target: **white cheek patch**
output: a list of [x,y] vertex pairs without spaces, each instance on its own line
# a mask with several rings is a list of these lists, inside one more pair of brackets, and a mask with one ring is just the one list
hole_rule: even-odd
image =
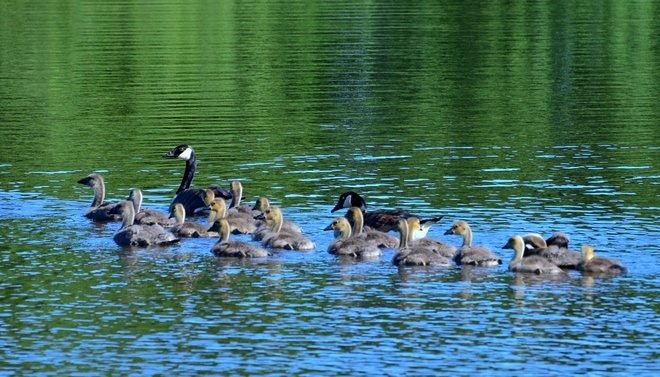
[[351,200],[352,196],[350,195],[348,195],[345,199],[343,204],[343,208],[351,208],[352,206]]
[[190,148],[186,148],[182,153],[177,156],[178,159],[182,159],[187,161],[190,159],[192,151]]

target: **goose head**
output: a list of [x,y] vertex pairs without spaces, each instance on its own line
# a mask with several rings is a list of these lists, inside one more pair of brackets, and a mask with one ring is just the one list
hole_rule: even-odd
[[208,218],[209,222],[212,222],[218,219],[226,217],[226,204],[224,200],[220,199],[216,199],[209,203],[206,208],[210,211]]
[[587,263],[592,259],[593,259],[595,255],[593,246],[586,244],[581,247],[582,257],[583,263]]
[[209,188],[205,188],[207,189],[202,190],[199,195],[200,195],[202,199],[207,206],[215,200],[216,198],[215,192],[211,189]]
[[345,192],[341,194],[336,205],[331,211],[331,213],[335,212],[343,208],[347,208],[356,207],[360,208],[364,212],[366,212],[367,208],[366,202],[364,200],[360,195],[354,192],[350,191],[349,192]]
[[567,250],[569,243],[569,238],[565,233],[561,232],[555,232],[546,240],[545,241],[548,246],[552,245],[556,246],[560,248],[566,248]]
[[266,208],[270,206],[270,204],[268,198],[264,196],[260,196],[257,200],[255,204],[252,209],[257,210],[263,212]]
[[235,207],[239,206],[242,198],[243,191],[243,187],[240,181],[232,181],[230,185],[230,188],[232,196],[232,200],[231,207]]
[[283,223],[283,215],[280,208],[276,206],[269,206],[264,210],[262,214],[255,218],[258,219],[265,220],[267,225],[271,230],[276,233],[280,231]]
[[143,195],[141,190],[138,188],[136,188],[131,190],[129,195],[128,200],[132,202],[134,207],[135,212],[138,213],[140,210],[143,199]]
[[472,233],[470,228],[467,222],[462,220],[458,220],[453,224],[451,228],[444,233],[446,235],[459,235],[463,237],[463,246],[471,246],[472,238]]
[[181,159],[187,161],[191,159],[195,154],[194,149],[190,146],[185,144],[181,144],[162,156],[162,157],[167,158],[176,158]]
[[547,243],[540,234],[534,233],[528,233],[530,234],[525,234],[522,238],[524,242],[525,248],[532,250],[537,249],[543,248],[547,248]]
[[84,178],[77,181],[77,183],[85,185],[91,187],[104,186],[104,181],[103,176],[97,173],[92,173],[90,174]]
[[333,230],[335,238],[348,239],[351,235],[351,227],[349,221],[344,217],[338,217],[333,220],[331,224],[324,228],[325,231]]
[[508,241],[501,249],[514,249],[514,255],[510,263],[511,264],[515,263],[522,259],[524,251],[525,246],[525,242],[523,238],[519,235],[515,235],[510,237]]
[[185,208],[181,203],[174,203],[170,208],[171,213],[169,217],[174,218],[176,223],[179,224],[184,224],[186,215]]
[[134,207],[133,202],[126,200],[120,202],[109,211],[109,214],[119,214],[122,218],[122,224],[121,229],[125,228],[129,226],[133,225],[135,218],[135,211]]

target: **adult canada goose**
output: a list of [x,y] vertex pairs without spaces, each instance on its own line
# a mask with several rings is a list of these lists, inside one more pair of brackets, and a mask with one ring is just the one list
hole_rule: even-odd
[[435,253],[430,249],[412,245],[411,247],[408,243],[411,237],[410,235],[409,224],[405,218],[400,218],[395,223],[393,230],[398,231],[400,234],[399,246],[395,252],[392,261],[393,264],[399,266],[405,265],[438,266],[447,267],[451,266],[449,259]]
[[629,272],[628,268],[618,261],[613,259],[603,257],[595,256],[594,249],[592,245],[583,245],[581,259],[576,268],[580,271],[591,273],[616,274]]
[[503,249],[514,249],[514,255],[508,265],[508,270],[514,272],[535,273],[540,275],[543,274],[559,274],[564,273],[562,269],[557,266],[546,259],[538,255],[523,257],[525,249],[525,242],[522,236],[518,235],[513,235],[503,247]]
[[575,269],[580,261],[581,255],[579,252],[567,249],[569,241],[568,236],[561,232],[556,232],[549,238],[544,241],[540,235],[531,234],[523,236],[526,246],[524,256],[538,255],[543,257],[552,263],[562,268]]
[[[410,238],[409,244],[415,246],[424,247],[431,250],[436,253],[444,257],[449,259],[453,259],[457,252],[457,248],[452,245],[430,237],[426,237],[415,239]],[[420,228],[421,224],[419,218],[415,217],[411,217],[407,219],[409,226],[409,231],[411,235]]]
[[503,263],[502,262],[501,258],[494,253],[489,248],[481,246],[472,246],[472,232],[467,222],[460,220],[454,223],[452,227],[443,234],[447,235],[451,234],[463,236],[463,241],[462,246],[458,249],[454,257],[454,261],[459,265],[472,265],[484,267],[492,267]]
[[[196,171],[196,154],[194,150],[190,145],[182,144],[162,156],[166,158],[177,158],[186,161],[186,166],[181,183],[171,204],[182,203],[187,214],[193,215],[205,209],[206,205],[205,200],[206,194],[202,188],[190,188],[192,182]],[[231,199],[231,192],[226,189],[214,186],[208,187],[213,191],[216,198]]]
[[157,224],[149,225],[142,225],[134,224],[135,210],[132,201],[122,201],[110,211],[114,214],[119,214],[122,218],[122,226],[115,234],[113,238],[116,243],[120,245],[140,246],[161,245],[165,245],[178,242],[179,240],[175,235],[167,231],[161,226]]
[[293,233],[282,229],[283,220],[283,215],[279,207],[273,206],[269,206],[258,218],[265,220],[269,231],[263,238],[262,241],[263,246],[279,249],[283,249],[303,251],[310,251],[316,249],[316,244],[311,240],[298,233]]
[[120,202],[104,202],[105,196],[105,189],[103,176],[97,173],[91,173],[86,177],[77,181],[77,183],[91,187],[94,191],[94,197],[92,203],[85,213],[85,217],[93,220],[108,221],[121,221],[122,217],[118,214],[111,214],[112,209],[117,206]]
[[218,225],[219,239],[211,248],[211,252],[218,257],[235,257],[242,258],[246,257],[253,258],[257,258],[266,257],[270,255],[265,249],[242,241],[229,240],[230,226],[226,219],[220,219],[215,222]]
[[[406,218],[414,216],[421,218],[421,217],[410,213],[399,210],[380,210],[372,212],[367,212],[367,205],[364,199],[358,194],[352,191],[341,193],[336,206],[330,211],[332,213],[343,208],[357,207],[361,209],[364,215],[364,225],[383,232],[387,232],[393,229],[394,224],[398,218]],[[419,231],[415,234],[415,238],[420,238],[424,237],[432,225],[443,217],[441,216],[439,217],[420,221],[422,225]]]
[[154,224],[158,224],[166,228],[172,227],[176,222],[164,212],[146,208],[141,208],[143,197],[142,191],[139,188],[131,189],[128,200],[134,203],[135,217],[135,223],[149,225]]
[[358,207],[350,207],[344,217],[352,227],[352,234],[354,238],[360,238],[378,247],[387,248],[396,248],[399,244],[399,240],[398,238],[387,233],[372,229],[364,229],[363,226],[364,220],[362,210]]
[[381,250],[375,245],[367,241],[363,238],[359,238],[352,235],[350,222],[344,217],[338,217],[333,220],[334,221],[323,230],[327,231],[333,229],[335,238],[328,246],[328,253],[335,255],[346,256],[350,256],[358,258],[364,258],[377,257],[382,255]]
[[214,199],[208,206],[209,212],[208,221],[211,227],[209,230],[217,231],[218,225],[214,223],[223,218],[228,221],[232,234],[252,234],[256,229],[255,220],[250,216],[244,213],[233,212],[229,213],[226,209],[226,205],[223,199]]
[[204,238],[217,237],[218,233],[209,231],[206,226],[192,221],[185,221],[186,215],[184,206],[180,203],[174,203],[171,208],[171,215],[175,220],[175,225],[169,230],[180,238]]

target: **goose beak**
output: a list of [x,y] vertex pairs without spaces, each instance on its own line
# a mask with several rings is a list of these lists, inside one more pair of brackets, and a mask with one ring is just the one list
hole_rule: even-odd
[[333,213],[343,208],[342,203],[337,203],[333,209],[332,208],[331,213]]
[[167,153],[162,155],[163,158],[176,158],[176,155],[174,154],[174,150],[171,151]]
[[261,220],[265,220],[265,216],[264,213],[262,213],[254,217],[254,219]]
[[504,249],[508,249],[511,247],[507,244],[506,244],[501,248]]
[[450,235],[454,234],[453,230],[451,229],[447,230],[444,234],[445,235]]
[[325,228],[322,230],[327,231],[332,230],[332,224],[329,225]]

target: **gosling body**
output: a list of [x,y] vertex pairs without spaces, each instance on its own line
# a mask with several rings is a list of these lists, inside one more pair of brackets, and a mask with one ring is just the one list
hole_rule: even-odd
[[628,268],[622,263],[614,259],[597,256],[595,255],[593,246],[589,245],[583,245],[582,250],[581,259],[577,266],[577,270],[589,273],[606,274],[625,274],[629,272]]
[[168,245],[180,241],[175,235],[168,231],[158,224],[146,225],[142,225],[134,224],[135,212],[132,201],[123,201],[117,206],[112,209],[113,214],[119,214],[122,218],[122,227],[114,234],[113,239],[118,245],[129,246],[139,246],[144,247],[154,245]]
[[226,219],[218,219],[216,222],[218,227],[219,239],[212,247],[211,251],[215,256],[220,257],[249,258],[260,258],[267,257],[271,254],[264,249],[255,245],[250,244],[246,242],[233,240],[229,240],[230,230],[230,226]]

